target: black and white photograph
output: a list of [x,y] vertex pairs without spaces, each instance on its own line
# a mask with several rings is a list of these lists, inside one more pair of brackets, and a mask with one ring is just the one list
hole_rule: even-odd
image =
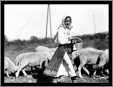
[[112,33],[111,35],[112,26],[110,18],[112,11],[109,7],[112,7],[111,1],[103,2],[102,1],[98,2],[98,1],[89,2],[65,1],[61,2],[59,1],[53,2],[55,1],[44,1],[46,2],[38,1],[29,1],[21,2],[23,1],[14,2],[2,1],[2,21],[3,41],[3,52],[1,61],[2,81],[3,84],[8,84],[12,85],[16,83],[16,84],[27,85],[33,84],[38,86],[39,85],[44,85],[48,84],[59,85],[82,85],[80,86],[87,85],[108,85],[110,86],[112,82],[112,56],[111,52],[112,48],[111,42]]

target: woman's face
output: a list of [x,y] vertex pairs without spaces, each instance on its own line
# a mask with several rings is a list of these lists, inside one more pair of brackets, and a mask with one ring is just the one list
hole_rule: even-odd
[[66,19],[65,17],[64,23],[66,27],[69,27],[71,24],[71,18],[67,17]]

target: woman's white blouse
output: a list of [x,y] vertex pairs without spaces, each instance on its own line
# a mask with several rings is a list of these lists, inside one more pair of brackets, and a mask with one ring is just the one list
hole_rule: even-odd
[[66,44],[70,43],[69,39],[68,39],[70,36],[70,30],[69,29],[65,29],[62,27],[61,26],[58,30],[58,43],[61,44]]

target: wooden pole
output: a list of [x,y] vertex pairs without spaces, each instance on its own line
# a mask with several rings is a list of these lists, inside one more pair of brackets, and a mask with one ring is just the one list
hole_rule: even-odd
[[[47,39],[48,29],[48,24],[50,23],[50,38],[52,38],[52,34],[51,23],[51,15],[50,4],[48,4],[47,10],[47,14],[46,27],[46,37]],[[48,22],[49,20],[49,23]]]
[[47,9],[47,14],[46,19],[47,17],[46,22],[46,34],[45,38],[47,38],[47,34],[48,24],[48,18],[49,10],[48,12],[49,7],[49,3]]
[[52,31],[51,20],[51,13],[50,4],[49,7],[49,11],[50,23],[50,36],[52,39]]

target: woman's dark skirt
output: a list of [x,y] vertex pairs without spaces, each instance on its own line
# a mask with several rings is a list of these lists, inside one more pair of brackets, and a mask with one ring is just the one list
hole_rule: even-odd
[[66,65],[68,64],[65,64],[65,61],[64,63],[63,58],[66,51],[69,55],[70,54],[72,53],[72,45],[70,44],[66,44],[64,45],[59,45],[52,58],[49,63],[44,72],[44,74],[46,74],[50,76],[56,76],[58,70],[61,63],[63,62],[64,66],[67,67]]

